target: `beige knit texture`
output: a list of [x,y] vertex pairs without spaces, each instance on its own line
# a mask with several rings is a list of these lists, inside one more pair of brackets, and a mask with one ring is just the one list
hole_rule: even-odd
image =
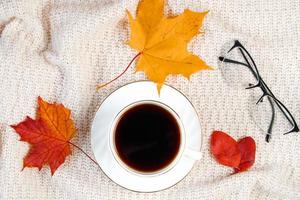
[[[111,181],[89,160],[79,151],[74,149],[73,153],[51,178],[48,166],[40,170],[27,168],[22,171],[22,160],[29,147],[26,143],[18,141],[19,137],[9,125],[22,121],[26,115],[34,117],[35,113],[37,96],[41,96],[47,100],[60,102],[71,109],[78,132],[73,141],[91,155],[90,134],[91,123],[97,108],[107,95],[124,84],[137,80],[146,79],[142,73],[134,74],[133,67],[122,77],[99,92],[95,91],[96,84],[110,80],[121,72],[127,65],[136,52],[125,45],[130,32],[125,14],[126,8],[134,13],[137,4],[137,0],[68,0],[62,1],[0,0],[0,164],[0,199],[96,199],[107,200],[126,199],[130,200],[139,199],[146,200],[161,199],[165,200],[184,199],[207,200],[214,199],[300,199],[300,133],[293,133],[285,136],[277,134],[268,145],[264,140],[264,135],[255,124],[249,114],[249,98],[251,90],[236,90],[226,85],[218,67],[218,57],[225,42],[238,38],[246,42],[246,46],[256,60],[262,76],[274,93],[292,112],[296,120],[300,123],[300,5],[299,0],[172,0],[168,1],[166,12],[180,13],[186,8],[198,11],[210,10],[202,29],[204,35],[196,37],[190,44],[190,50],[201,57],[217,70],[197,73],[189,81],[180,76],[168,78],[167,83],[182,91],[193,103],[199,115],[203,134],[203,159],[197,162],[189,175],[177,185],[167,190],[155,193],[137,193],[124,189]],[[211,132],[216,129],[226,131],[236,139],[248,135],[253,137],[257,143],[256,163],[248,172],[232,175],[232,169],[219,165],[212,157],[209,150],[209,140]]]

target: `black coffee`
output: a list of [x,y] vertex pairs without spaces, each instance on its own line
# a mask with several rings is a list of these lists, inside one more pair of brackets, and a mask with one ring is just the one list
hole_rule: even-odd
[[135,170],[143,172],[153,172],[162,169],[171,163],[178,153],[180,145],[180,128],[174,116],[167,110],[159,106],[153,104],[145,103],[146,104],[141,104],[131,108],[122,115],[115,129],[115,141],[117,152],[122,161]]

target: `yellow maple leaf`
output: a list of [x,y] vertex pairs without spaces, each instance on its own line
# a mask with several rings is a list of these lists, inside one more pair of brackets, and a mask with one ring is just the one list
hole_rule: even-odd
[[187,51],[187,44],[194,36],[198,34],[204,18],[208,12],[199,13],[186,9],[181,15],[169,17],[163,16],[165,0],[141,0],[137,8],[136,19],[127,11],[131,29],[131,35],[128,44],[131,47],[135,49],[140,53],[136,67],[136,71],[144,71],[149,79],[155,82],[159,91],[167,76],[172,74],[176,75],[180,74],[187,78],[192,74],[198,71],[213,69],[197,56]]

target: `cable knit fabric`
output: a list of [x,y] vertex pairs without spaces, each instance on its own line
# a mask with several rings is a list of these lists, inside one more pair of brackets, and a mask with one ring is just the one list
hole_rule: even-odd
[[[37,103],[37,96],[41,96],[49,101],[60,102],[72,110],[72,116],[78,129],[77,134],[72,141],[91,155],[90,134],[91,123],[98,107],[107,95],[124,84],[146,78],[143,73],[135,74],[133,66],[123,77],[96,93],[96,85],[111,79],[120,73],[136,53],[125,44],[130,32],[125,12],[126,9],[135,12],[137,0],[49,0],[45,1],[23,0],[1,0],[0,5],[0,139],[0,199],[95,199],[108,200],[125,199],[132,200],[136,199],[149,200],[157,199],[170,200],[178,199],[213,200],[241,199],[245,200],[262,199],[300,199],[300,137],[298,132],[284,136],[280,134],[273,137],[271,143],[265,143],[264,135],[254,123],[249,113],[251,90],[236,90],[228,86],[222,77],[218,64],[218,57],[224,44],[233,39],[240,39],[251,53],[257,63],[261,75],[277,97],[292,111],[296,121],[300,123],[300,5],[299,0],[227,0],[168,0],[165,12],[181,13],[186,7],[196,11],[210,11],[202,28],[204,34],[193,39],[189,46],[190,50],[204,59],[209,65],[214,67],[215,71],[204,71],[193,75],[189,81],[180,76],[167,78],[167,83],[182,91],[191,101],[197,110],[202,126],[203,141],[202,150],[204,155],[203,159],[197,162],[189,175],[183,180],[172,188],[157,193],[138,193],[127,190],[113,183],[110,179],[79,151],[74,148],[73,153],[51,178],[49,167],[45,167],[41,170],[25,168],[22,172],[22,161],[29,147],[26,143],[18,141],[19,137],[9,125],[22,121],[26,115],[34,117]],[[247,135],[253,137],[257,143],[256,163],[249,171],[232,175],[232,169],[220,165],[212,158],[209,148],[210,133],[215,129],[227,131],[232,136],[237,139]]]

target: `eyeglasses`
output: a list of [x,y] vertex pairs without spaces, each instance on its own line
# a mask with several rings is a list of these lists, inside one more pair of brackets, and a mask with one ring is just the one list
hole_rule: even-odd
[[261,76],[255,63],[253,59],[249,53],[241,43],[237,40],[235,40],[233,46],[226,52],[224,56],[218,57],[221,62],[221,68],[222,75],[228,84],[232,86],[245,89],[249,89],[253,90],[253,94],[251,98],[251,107],[250,112],[253,119],[257,125],[266,135],[266,141],[269,142],[273,133],[283,133],[284,135],[293,132],[299,132],[298,126],[294,118],[291,113],[282,102],[278,100],[264,81]]

